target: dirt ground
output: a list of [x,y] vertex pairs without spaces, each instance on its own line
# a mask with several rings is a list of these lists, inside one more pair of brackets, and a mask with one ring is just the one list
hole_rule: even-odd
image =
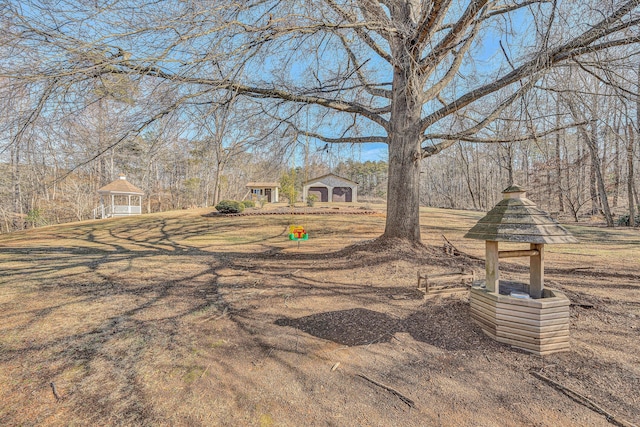
[[[0,236],[0,425],[378,426],[588,426],[640,424],[640,231],[571,226],[581,244],[548,247],[545,284],[564,291],[571,298],[571,351],[539,357],[490,340],[469,318],[468,292],[425,298],[416,288],[416,272],[443,272],[465,267],[483,276],[482,243],[461,238],[481,213],[427,209],[422,212],[422,234],[427,247],[379,246],[371,242],[384,228],[384,213],[352,215],[290,215],[223,217],[204,209],[65,225]],[[287,239],[287,226],[303,224],[311,237],[300,245]],[[527,271],[522,263],[501,263],[505,277],[524,278]],[[442,234],[463,254],[444,254]]]

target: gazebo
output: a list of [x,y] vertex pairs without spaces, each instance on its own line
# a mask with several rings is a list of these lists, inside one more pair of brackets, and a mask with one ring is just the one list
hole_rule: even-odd
[[126,216],[137,215],[141,214],[142,197],[145,193],[140,189],[126,180],[126,175],[120,175],[119,179],[108,184],[98,190],[100,197],[100,206],[94,210],[94,218],[105,218]]
[[[577,239],[526,197],[525,190],[514,184],[503,191],[504,198],[464,236],[464,237],[486,241],[486,280],[472,287],[470,294],[471,317],[487,335],[498,341],[541,355],[567,350],[569,346],[569,299],[559,291],[544,287],[544,244],[577,243]],[[499,270],[499,258],[530,257],[529,283],[501,280]],[[516,250],[498,250],[498,242],[524,243],[530,247]]]

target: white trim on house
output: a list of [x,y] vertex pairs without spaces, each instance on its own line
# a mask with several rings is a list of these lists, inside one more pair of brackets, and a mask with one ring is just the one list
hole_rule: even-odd
[[248,195],[251,200],[257,201],[270,197],[271,200],[266,199],[272,203],[278,203],[279,199],[279,184],[270,182],[250,182],[246,184],[246,188],[249,190],[247,194],[244,198],[246,199]]

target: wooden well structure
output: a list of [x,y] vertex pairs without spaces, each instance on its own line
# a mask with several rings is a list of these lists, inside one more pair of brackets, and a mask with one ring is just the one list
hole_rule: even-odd
[[[525,189],[514,184],[503,191],[504,198],[464,236],[486,241],[486,280],[471,287],[470,295],[471,317],[487,335],[498,341],[541,355],[567,350],[569,346],[569,299],[559,291],[544,287],[544,244],[577,243],[577,239],[531,201],[527,199]],[[500,280],[499,259],[528,256],[530,260],[529,283]],[[518,250],[499,251],[498,242],[522,243],[529,246]]]

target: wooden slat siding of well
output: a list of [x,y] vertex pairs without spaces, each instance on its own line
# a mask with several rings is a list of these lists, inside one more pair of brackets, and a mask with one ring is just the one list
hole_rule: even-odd
[[470,311],[478,313],[484,316],[495,325],[495,307],[488,305],[482,304],[475,301],[470,304]]
[[495,316],[497,306],[492,302],[491,301],[483,300],[479,298],[474,298],[474,299],[470,301],[471,308],[472,307],[478,307],[483,308],[487,310],[491,310],[492,314]]
[[496,326],[495,310],[491,308],[487,308],[486,306],[476,305],[470,307],[470,312],[479,316],[483,316],[488,323],[489,321],[495,330]]
[[493,319],[495,319],[495,307],[481,303],[477,301],[474,301],[474,302],[470,304],[470,308],[487,313],[488,315],[492,316]]
[[568,324],[570,317],[568,313],[566,315],[560,313],[554,314],[552,318],[549,316],[543,315],[538,318],[525,317],[516,315],[515,316],[511,313],[497,312],[495,315],[495,321],[497,326],[499,321],[501,326],[507,326],[515,328],[521,328],[528,327],[525,329],[534,330],[538,330],[540,331],[550,326],[563,326]]
[[472,322],[479,326],[482,331],[482,333],[489,337],[490,338],[495,341],[498,341],[498,336],[497,338],[496,334],[492,334],[490,330],[484,327],[484,325],[476,320],[477,319],[471,319]]
[[492,321],[491,316],[474,309],[471,309],[470,312],[471,318],[476,321],[479,326],[484,330],[490,333],[495,336],[497,336],[497,329],[495,323]]
[[532,342],[524,340],[520,338],[514,338],[510,337],[502,336],[498,333],[496,336],[499,342],[508,343],[514,346],[524,348],[528,348],[540,352],[544,351],[548,351],[552,349],[568,349],[570,345],[568,337],[558,340],[554,342],[547,341],[543,342]]
[[546,329],[541,330],[539,329],[534,331],[518,328],[514,328],[510,326],[496,325],[496,331],[500,331],[501,333],[505,333],[516,334],[527,337],[541,338],[564,337],[568,338],[569,334],[569,327],[564,327],[559,330],[553,330],[549,331]]
[[[470,311],[472,320],[481,328],[486,335],[498,341],[529,352],[539,355],[549,354],[569,349],[569,301],[560,297],[561,293],[552,290],[548,291],[553,295],[544,300],[520,300],[510,297],[487,292],[485,290],[471,288]],[[561,317],[552,319],[544,319],[550,315]],[[507,315],[499,314],[498,310],[509,314]],[[532,316],[542,320],[531,319]],[[538,316],[537,312],[543,313]]]
[[496,341],[514,346],[514,347],[526,350],[535,354],[537,354],[542,350],[540,345],[536,344],[528,343],[517,340],[496,336]]
[[481,318],[487,322],[490,322],[494,330],[496,326],[495,321],[495,315],[490,312],[490,311],[485,309],[481,307],[470,307],[470,312],[472,316]]
[[504,295],[498,295],[497,298],[498,303],[504,303],[511,306],[534,307],[540,309],[545,309],[553,307],[569,307],[571,302],[567,299],[560,296],[550,297],[539,299],[519,299]]
[[470,302],[470,306],[473,307],[487,311],[488,311],[493,315],[491,316],[495,316],[496,312],[496,306],[493,304],[489,302],[474,298],[474,300]]
[[[519,330],[535,332],[538,332],[542,329],[539,325],[515,324],[509,321],[499,320],[496,319],[495,322],[496,327],[517,327]],[[561,323],[553,325],[544,325],[544,331],[559,331],[570,328],[569,327],[568,323]]]
[[491,322],[490,317],[482,313],[472,309],[471,314],[472,319],[476,320],[480,324],[481,328],[489,330],[492,334],[497,335],[497,329],[495,325]]
[[566,339],[561,339],[554,342],[547,341],[543,342],[538,342],[526,339],[522,337],[510,337],[501,335],[498,331],[496,338],[499,342],[501,342],[513,345],[517,347],[539,351],[547,351],[552,349],[556,349],[560,348],[565,349],[569,348],[569,341],[567,336]]
[[538,345],[520,342],[521,341],[500,337],[495,337],[496,341],[511,345],[514,347],[529,351],[535,354],[540,355],[544,355],[567,350],[570,349],[569,343],[558,343],[554,344]]
[[488,325],[484,322],[476,318],[472,317],[472,321],[481,328],[482,332],[484,333],[492,339],[497,341],[497,336],[495,332],[496,331],[492,329],[490,325]]
[[472,288],[471,291],[473,297],[498,307],[502,306],[507,307],[513,307],[517,310],[515,307],[527,307],[534,308],[538,310],[559,307],[570,307],[570,301],[561,293],[555,290],[544,288],[547,293],[555,296],[549,296],[542,299],[519,299],[506,295],[501,295],[487,291],[483,289]]
[[490,322],[492,329],[496,329],[495,318],[491,313],[483,308],[479,307],[471,307],[470,309],[469,307],[469,312],[474,316],[482,319],[487,322]]
[[[477,304],[470,307],[472,313],[479,315],[497,326],[505,326],[516,329],[522,329],[530,331],[540,331],[538,332],[554,331],[568,326],[569,313],[554,313],[555,318],[549,319],[533,319],[526,317],[507,315],[501,313],[497,313],[490,308],[479,304]],[[551,327],[550,330],[546,328]]]
[[483,307],[477,306],[472,306],[474,307],[470,307],[470,311],[475,314],[479,316],[481,316],[488,321],[495,325],[495,313],[494,313],[489,309],[487,309]]
[[517,340],[525,343],[537,345],[542,346],[548,344],[559,344],[568,342],[568,336],[564,336],[543,338],[525,336],[520,334],[515,334],[502,331],[499,328],[497,331],[497,336],[501,338]]
[[[535,314],[540,312],[540,308],[533,307],[514,305],[509,305],[502,302],[498,302],[495,306],[496,310],[508,310],[526,313],[531,313]],[[566,311],[568,306],[556,306],[554,307],[545,307],[544,311],[546,314],[564,312]]]
[[512,323],[517,323],[525,325],[533,326],[538,328],[555,325],[564,325],[568,323],[569,319],[565,318],[546,320],[541,321],[537,320],[524,319],[508,316],[500,315],[499,317],[497,316],[496,321],[500,321]]
[[535,325],[544,326],[548,324],[559,324],[557,323],[545,323],[548,322],[561,321],[568,322],[569,317],[569,313],[558,313],[535,315],[523,315],[519,312],[509,312],[506,314],[500,313],[496,313],[496,319],[503,320],[512,321],[516,323],[532,324]]
[[502,315],[514,318],[532,320],[541,321],[565,318],[569,318],[569,310],[566,310],[549,313],[543,310],[538,313],[528,313],[520,311],[511,310],[508,308],[495,308],[496,319],[500,319]]

